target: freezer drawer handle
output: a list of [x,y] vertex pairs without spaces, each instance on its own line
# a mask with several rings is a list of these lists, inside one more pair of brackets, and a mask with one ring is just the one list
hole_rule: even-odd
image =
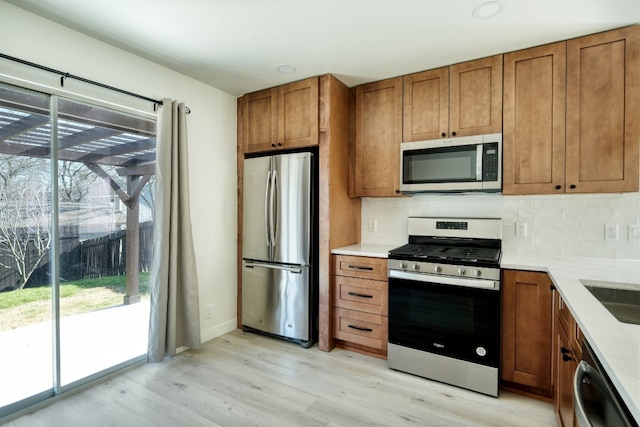
[[362,294],[354,292],[348,292],[348,295],[351,296],[359,297],[364,298],[373,298],[373,296],[372,295]]
[[302,267],[296,267],[274,264],[259,263],[251,262],[252,263],[246,262],[245,264],[246,268],[251,268],[258,267],[271,269],[288,271],[288,272],[296,274],[302,274]]
[[367,332],[371,332],[374,330],[370,328],[365,328],[357,326],[352,325],[348,325],[349,328],[355,329],[361,331]]
[[350,269],[363,270],[367,271],[371,271],[374,269],[371,267],[366,267],[354,265],[349,265],[348,268]]

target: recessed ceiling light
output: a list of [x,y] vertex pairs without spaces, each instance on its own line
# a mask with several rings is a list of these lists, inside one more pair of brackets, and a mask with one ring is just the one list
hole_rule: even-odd
[[484,19],[489,18],[495,16],[504,10],[505,6],[501,1],[489,1],[478,6],[473,10],[472,15],[475,18],[480,19]]
[[276,69],[279,73],[286,74],[290,74],[295,72],[296,70],[296,68],[290,65],[286,64],[281,64],[276,67]]

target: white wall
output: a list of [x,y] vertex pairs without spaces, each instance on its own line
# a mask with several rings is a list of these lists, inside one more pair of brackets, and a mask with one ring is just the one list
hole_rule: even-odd
[[[192,220],[200,290],[200,310],[203,342],[235,328],[236,322],[236,98],[228,94],[134,55],[0,1],[0,25],[2,32],[0,39],[0,52],[6,54],[156,99],[171,98],[183,101],[191,108],[188,124]],[[208,303],[213,305],[213,319],[204,319],[205,307]],[[12,66],[0,59],[0,74]]]
[[[422,194],[404,198],[364,199],[362,205],[362,242],[404,244],[407,240],[407,217],[412,216],[496,217],[503,219],[503,248],[505,252],[526,256],[538,254],[565,256],[578,256],[640,260],[640,240],[630,240],[628,235],[629,225],[640,225],[640,193],[587,195],[521,196],[505,196],[497,194],[480,194],[433,195]],[[617,224],[619,240],[615,241],[605,241],[604,224]],[[515,237],[515,222],[527,222],[527,237]],[[368,219],[377,219],[377,232],[368,232]]]

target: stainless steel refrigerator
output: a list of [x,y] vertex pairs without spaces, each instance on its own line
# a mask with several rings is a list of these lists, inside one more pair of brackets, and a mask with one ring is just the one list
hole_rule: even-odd
[[243,214],[242,329],[262,332],[296,342],[306,347],[313,343],[312,326],[312,300],[313,296],[311,266],[312,210],[312,193],[313,189],[312,174],[312,152],[303,152],[244,159]]

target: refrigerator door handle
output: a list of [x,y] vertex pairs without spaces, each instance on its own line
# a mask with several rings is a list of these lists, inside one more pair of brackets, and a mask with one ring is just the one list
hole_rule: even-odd
[[270,200],[270,212],[271,216],[270,229],[270,233],[271,243],[275,250],[276,241],[277,219],[277,202],[275,199],[277,196],[277,191],[278,187],[277,180],[277,171],[273,170],[271,177]]
[[290,266],[281,265],[277,264],[272,264],[257,262],[249,261],[245,261],[245,268],[252,268],[256,267],[272,269],[277,270],[283,270],[291,273],[298,274],[302,274],[302,267]]
[[269,214],[268,197],[270,186],[270,179],[271,171],[267,171],[267,177],[265,187],[264,211],[265,230],[265,239],[267,247],[271,246],[270,236],[269,229],[269,219],[270,221]]

